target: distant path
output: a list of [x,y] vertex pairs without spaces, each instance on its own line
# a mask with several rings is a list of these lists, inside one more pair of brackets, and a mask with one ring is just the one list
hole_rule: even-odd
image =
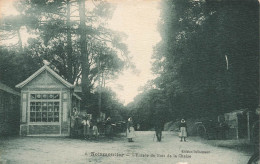
[[63,138],[49,138],[29,137],[13,138],[0,140],[0,163],[6,161],[10,163],[20,163],[24,164],[35,163],[91,163],[123,164],[121,163],[140,164],[200,164],[245,164],[249,158],[249,155],[227,149],[215,147],[198,142],[192,141],[184,142],[180,142],[178,137],[170,132],[163,132],[162,142],[157,142],[155,137],[153,141],[154,133],[150,131],[148,132],[137,132],[137,136],[134,143],[128,143],[125,137],[116,137],[112,139],[100,139],[100,141],[86,141],[77,139]]

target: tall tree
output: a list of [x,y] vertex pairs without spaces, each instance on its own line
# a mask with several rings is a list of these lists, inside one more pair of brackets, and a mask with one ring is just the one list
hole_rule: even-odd
[[[23,14],[28,17],[33,17],[37,23],[30,32],[36,36],[28,40],[28,48],[26,47],[28,53],[35,57],[42,60],[46,60],[50,62],[52,68],[56,71],[63,77],[71,83],[82,85],[83,91],[83,103],[89,103],[81,105],[86,111],[86,105],[90,111],[91,109],[89,102],[92,102],[90,94],[93,90],[97,81],[97,76],[99,75],[104,87],[106,79],[115,77],[129,62],[127,54],[127,46],[123,43],[122,39],[124,35],[106,28],[106,22],[111,16],[113,7],[104,1],[90,3],[88,4],[93,6],[87,12],[85,1],[61,0],[56,0],[52,1],[48,0],[42,1],[29,0],[27,1],[21,1],[19,4],[23,9]],[[98,63],[100,63],[100,72],[97,71],[98,67]]]
[[[83,108],[88,109],[87,103],[90,99],[89,94],[90,96],[90,82],[88,77],[90,72],[89,68],[89,55],[87,51],[86,40],[87,42],[86,33],[86,22],[85,17],[86,19],[85,10],[85,0],[78,0],[79,7],[80,23],[79,29],[80,35],[80,49],[81,57],[82,75],[82,80],[81,84],[82,88],[82,104]],[[93,113],[92,111],[88,111],[86,112]]]
[[162,40],[156,47],[154,53],[155,62],[153,70],[159,77],[153,81],[159,89],[164,90],[170,107],[175,115],[190,117],[214,117],[219,114],[243,108],[247,108],[253,110],[257,106],[258,84],[258,57],[257,52],[259,51],[258,38],[258,7],[259,3],[255,0],[249,1],[231,1],[227,0],[215,1],[183,1],[179,0],[169,1],[161,1],[162,8],[160,26],[160,31]]

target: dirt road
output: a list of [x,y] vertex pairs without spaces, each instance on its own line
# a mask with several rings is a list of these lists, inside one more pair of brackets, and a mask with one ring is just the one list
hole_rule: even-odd
[[249,158],[249,155],[234,151],[229,149],[219,148],[208,145],[198,142],[188,140],[188,142],[180,142],[178,137],[171,132],[163,132],[163,137],[162,142],[156,142],[154,136],[154,132],[136,132],[137,135],[133,143],[128,143],[124,136],[119,137],[115,137],[111,139],[102,139],[95,141],[88,141],[76,139],[64,138],[22,137],[3,139],[0,142],[0,163],[19,163],[23,164],[38,163],[66,163],[75,164],[91,163],[122,164],[126,163],[141,164],[208,164],[245,164]]

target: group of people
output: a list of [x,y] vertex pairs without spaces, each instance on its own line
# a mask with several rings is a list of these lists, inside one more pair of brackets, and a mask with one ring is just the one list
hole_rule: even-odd
[[111,118],[109,117],[105,120],[107,121],[101,121],[97,122],[96,120],[92,119],[88,118],[90,117],[85,117],[82,122],[83,126],[83,134],[85,139],[90,139],[92,138],[97,139],[97,138],[100,134],[101,133],[107,136],[111,136],[112,132],[112,127]]
[[89,139],[93,137],[96,139],[97,138],[99,134],[97,125],[97,121],[94,120],[87,117],[85,117],[82,122],[83,126],[83,134],[85,139]]
[[[85,115],[82,120],[81,124],[83,125],[83,135],[85,139],[90,139],[94,138],[95,139],[99,136],[100,132],[105,134],[106,136],[110,136],[112,133],[112,126],[111,119],[112,118],[108,117],[105,122],[102,122],[92,119],[89,116]],[[135,130],[132,117],[130,117],[127,122],[126,131],[126,135],[129,143],[130,142],[134,142],[132,138],[136,137]],[[155,135],[157,139],[158,142],[160,142],[162,138],[162,132],[164,128],[164,124],[162,120],[163,119],[156,119],[154,122]],[[184,142],[186,142],[187,134],[187,125],[184,119],[181,119],[179,126],[179,132],[180,130],[179,136],[181,140],[179,141]],[[77,119],[78,118],[79,118],[76,110],[72,110],[75,114],[73,116],[72,127],[76,127],[78,126],[74,125]],[[140,128],[140,124],[137,128],[138,129]]]
[[75,107],[74,109],[73,107],[73,113],[71,117],[71,120],[70,125],[72,129],[71,132],[71,136],[76,137],[74,138],[82,137],[82,136],[86,139],[97,139],[100,134],[102,135],[111,136],[113,130],[112,129],[112,125],[111,118],[109,117],[105,120],[96,119],[92,119],[91,115],[87,114],[80,114]]
[[[126,133],[128,141],[129,142],[133,142],[133,138],[137,135],[135,135],[135,131],[134,129],[132,117],[131,117],[128,119]],[[179,141],[184,142],[182,141],[186,142],[187,134],[187,125],[185,120],[183,119],[181,119],[179,126],[179,132],[180,130],[179,137],[182,139]],[[162,120],[157,120],[159,121],[155,121],[155,127],[154,125],[155,133],[156,137],[158,142],[160,142],[162,137],[162,133],[164,126],[164,122],[163,124]]]

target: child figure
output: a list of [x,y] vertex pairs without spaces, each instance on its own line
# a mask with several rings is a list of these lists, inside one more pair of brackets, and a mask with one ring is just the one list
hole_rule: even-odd
[[92,122],[93,126],[93,137],[96,139],[97,138],[99,134],[97,124],[97,122],[95,121]]

